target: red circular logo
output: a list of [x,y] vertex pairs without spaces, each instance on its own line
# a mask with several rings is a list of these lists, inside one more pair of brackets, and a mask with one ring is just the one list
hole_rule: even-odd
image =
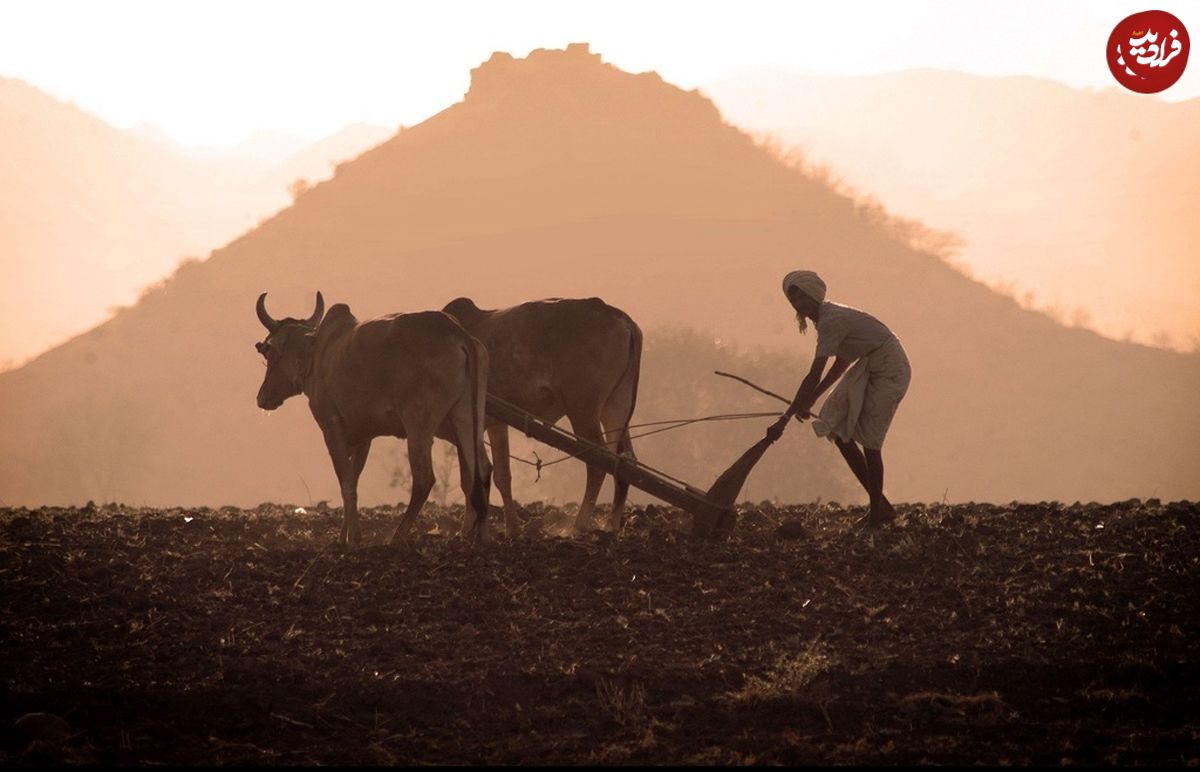
[[1158,93],[1173,85],[1183,73],[1190,49],[1190,41],[1186,28],[1175,15],[1159,10],[1150,10],[1130,15],[1115,26],[1110,36],[1106,52],[1109,67],[1116,80],[1130,90],[1145,94]]

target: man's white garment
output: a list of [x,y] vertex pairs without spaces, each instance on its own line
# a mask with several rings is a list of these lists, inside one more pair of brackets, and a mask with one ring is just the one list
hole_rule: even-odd
[[898,405],[906,392],[911,378],[911,369],[907,356],[898,339],[884,324],[865,312],[826,300],[821,304],[816,326],[818,337],[815,357],[834,357],[858,361],[848,369],[823,405],[813,425],[816,435],[860,443],[865,448],[880,449]]

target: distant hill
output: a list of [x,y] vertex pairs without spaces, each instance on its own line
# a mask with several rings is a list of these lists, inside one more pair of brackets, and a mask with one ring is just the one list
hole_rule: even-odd
[[771,134],[802,152],[811,165],[827,165],[837,178],[882,200],[889,210],[957,233],[965,239],[960,258],[977,277],[1025,298],[1026,304],[1052,309],[1062,320],[1097,330],[1108,336],[1188,350],[1200,346],[1200,220],[1200,98],[1175,104],[1114,88],[1099,91],[1073,89],[1048,80],[1025,77],[985,77],[929,69],[874,76],[820,77],[765,70],[704,86],[727,119],[750,130]]
[[282,189],[299,179],[314,182],[325,180],[333,175],[336,164],[354,158],[365,150],[379,144],[396,133],[396,129],[368,124],[358,123],[349,125],[335,133],[293,152],[270,168],[264,180],[264,187],[272,189]]
[[[831,298],[870,310],[901,336],[914,364],[913,384],[888,438],[888,487],[895,500],[1097,499],[1198,497],[1200,359],[1068,329],[971,279],[910,243],[878,214],[778,160],[723,119],[709,100],[666,83],[655,73],[626,74],[580,45],[517,59],[499,53],[475,70],[464,99],[360,156],[273,217],[175,276],[115,318],[0,378],[0,497],[7,504],[117,500],[154,504],[231,504],[338,499],[331,467],[303,398],[265,415],[253,403],[264,370],[252,344],[265,335],[254,314],[255,297],[263,290],[276,317],[308,314],[317,288],[329,303],[346,301],[361,319],[392,311],[438,308],[456,296],[471,295],[484,308],[540,297],[598,295],[629,312],[646,330],[646,371],[638,421],[689,416],[762,408],[763,402],[736,383],[713,388],[697,383],[723,359],[702,346],[668,347],[666,328],[692,330],[721,346],[736,346],[746,366],[790,356],[796,365],[789,381],[775,365],[759,374],[776,391],[794,391],[815,339],[800,337],[778,285],[786,270],[807,265],[826,276]],[[835,450],[799,426],[752,481],[754,498],[803,496],[788,479],[789,468],[826,469]],[[646,446],[641,458],[671,473],[698,457],[719,469],[745,449],[744,433],[716,433],[701,447],[683,430]],[[401,499],[388,485],[389,444],[382,443],[364,478],[362,503]],[[845,478],[812,483],[807,496],[841,496]],[[518,469],[520,496],[539,495],[528,470]]]
[[104,320],[113,306],[132,304],[145,286],[163,278],[185,257],[200,257],[290,202],[286,185],[299,177],[329,176],[333,162],[349,158],[385,137],[371,127],[354,127],[276,164],[242,154],[235,157],[189,152],[171,143],[151,126],[124,133],[68,103],[64,103],[19,80],[0,78],[0,262],[5,278],[0,291],[0,368],[26,359]]

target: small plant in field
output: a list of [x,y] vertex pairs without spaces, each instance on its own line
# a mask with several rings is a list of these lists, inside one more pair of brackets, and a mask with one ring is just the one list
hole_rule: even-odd
[[623,683],[600,676],[595,683],[597,700],[603,712],[625,729],[637,729],[645,723],[646,717],[644,688],[640,682]]
[[762,701],[795,697],[819,675],[829,670],[835,662],[826,652],[818,637],[814,639],[802,650],[796,653],[784,653],[778,656],[774,665],[765,676],[749,676],[741,689],[733,695],[736,699],[750,701]]

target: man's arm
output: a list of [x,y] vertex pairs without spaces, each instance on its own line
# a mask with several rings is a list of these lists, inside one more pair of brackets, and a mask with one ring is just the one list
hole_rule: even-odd
[[809,415],[809,411],[816,399],[837,381],[854,360],[840,358],[836,358],[825,377],[821,379],[821,375],[828,360],[827,356],[815,358],[808,374],[800,386],[794,399],[787,411],[788,415],[796,415],[802,420]]
[[813,402],[830,387],[834,383],[835,383],[854,361],[850,359],[837,358],[827,374],[817,387],[812,397]]
[[786,415],[797,415],[802,421],[807,415],[807,410],[815,400],[818,393],[816,390],[827,361],[828,357],[816,357],[813,361],[809,372],[802,382],[792,402],[787,410]]

